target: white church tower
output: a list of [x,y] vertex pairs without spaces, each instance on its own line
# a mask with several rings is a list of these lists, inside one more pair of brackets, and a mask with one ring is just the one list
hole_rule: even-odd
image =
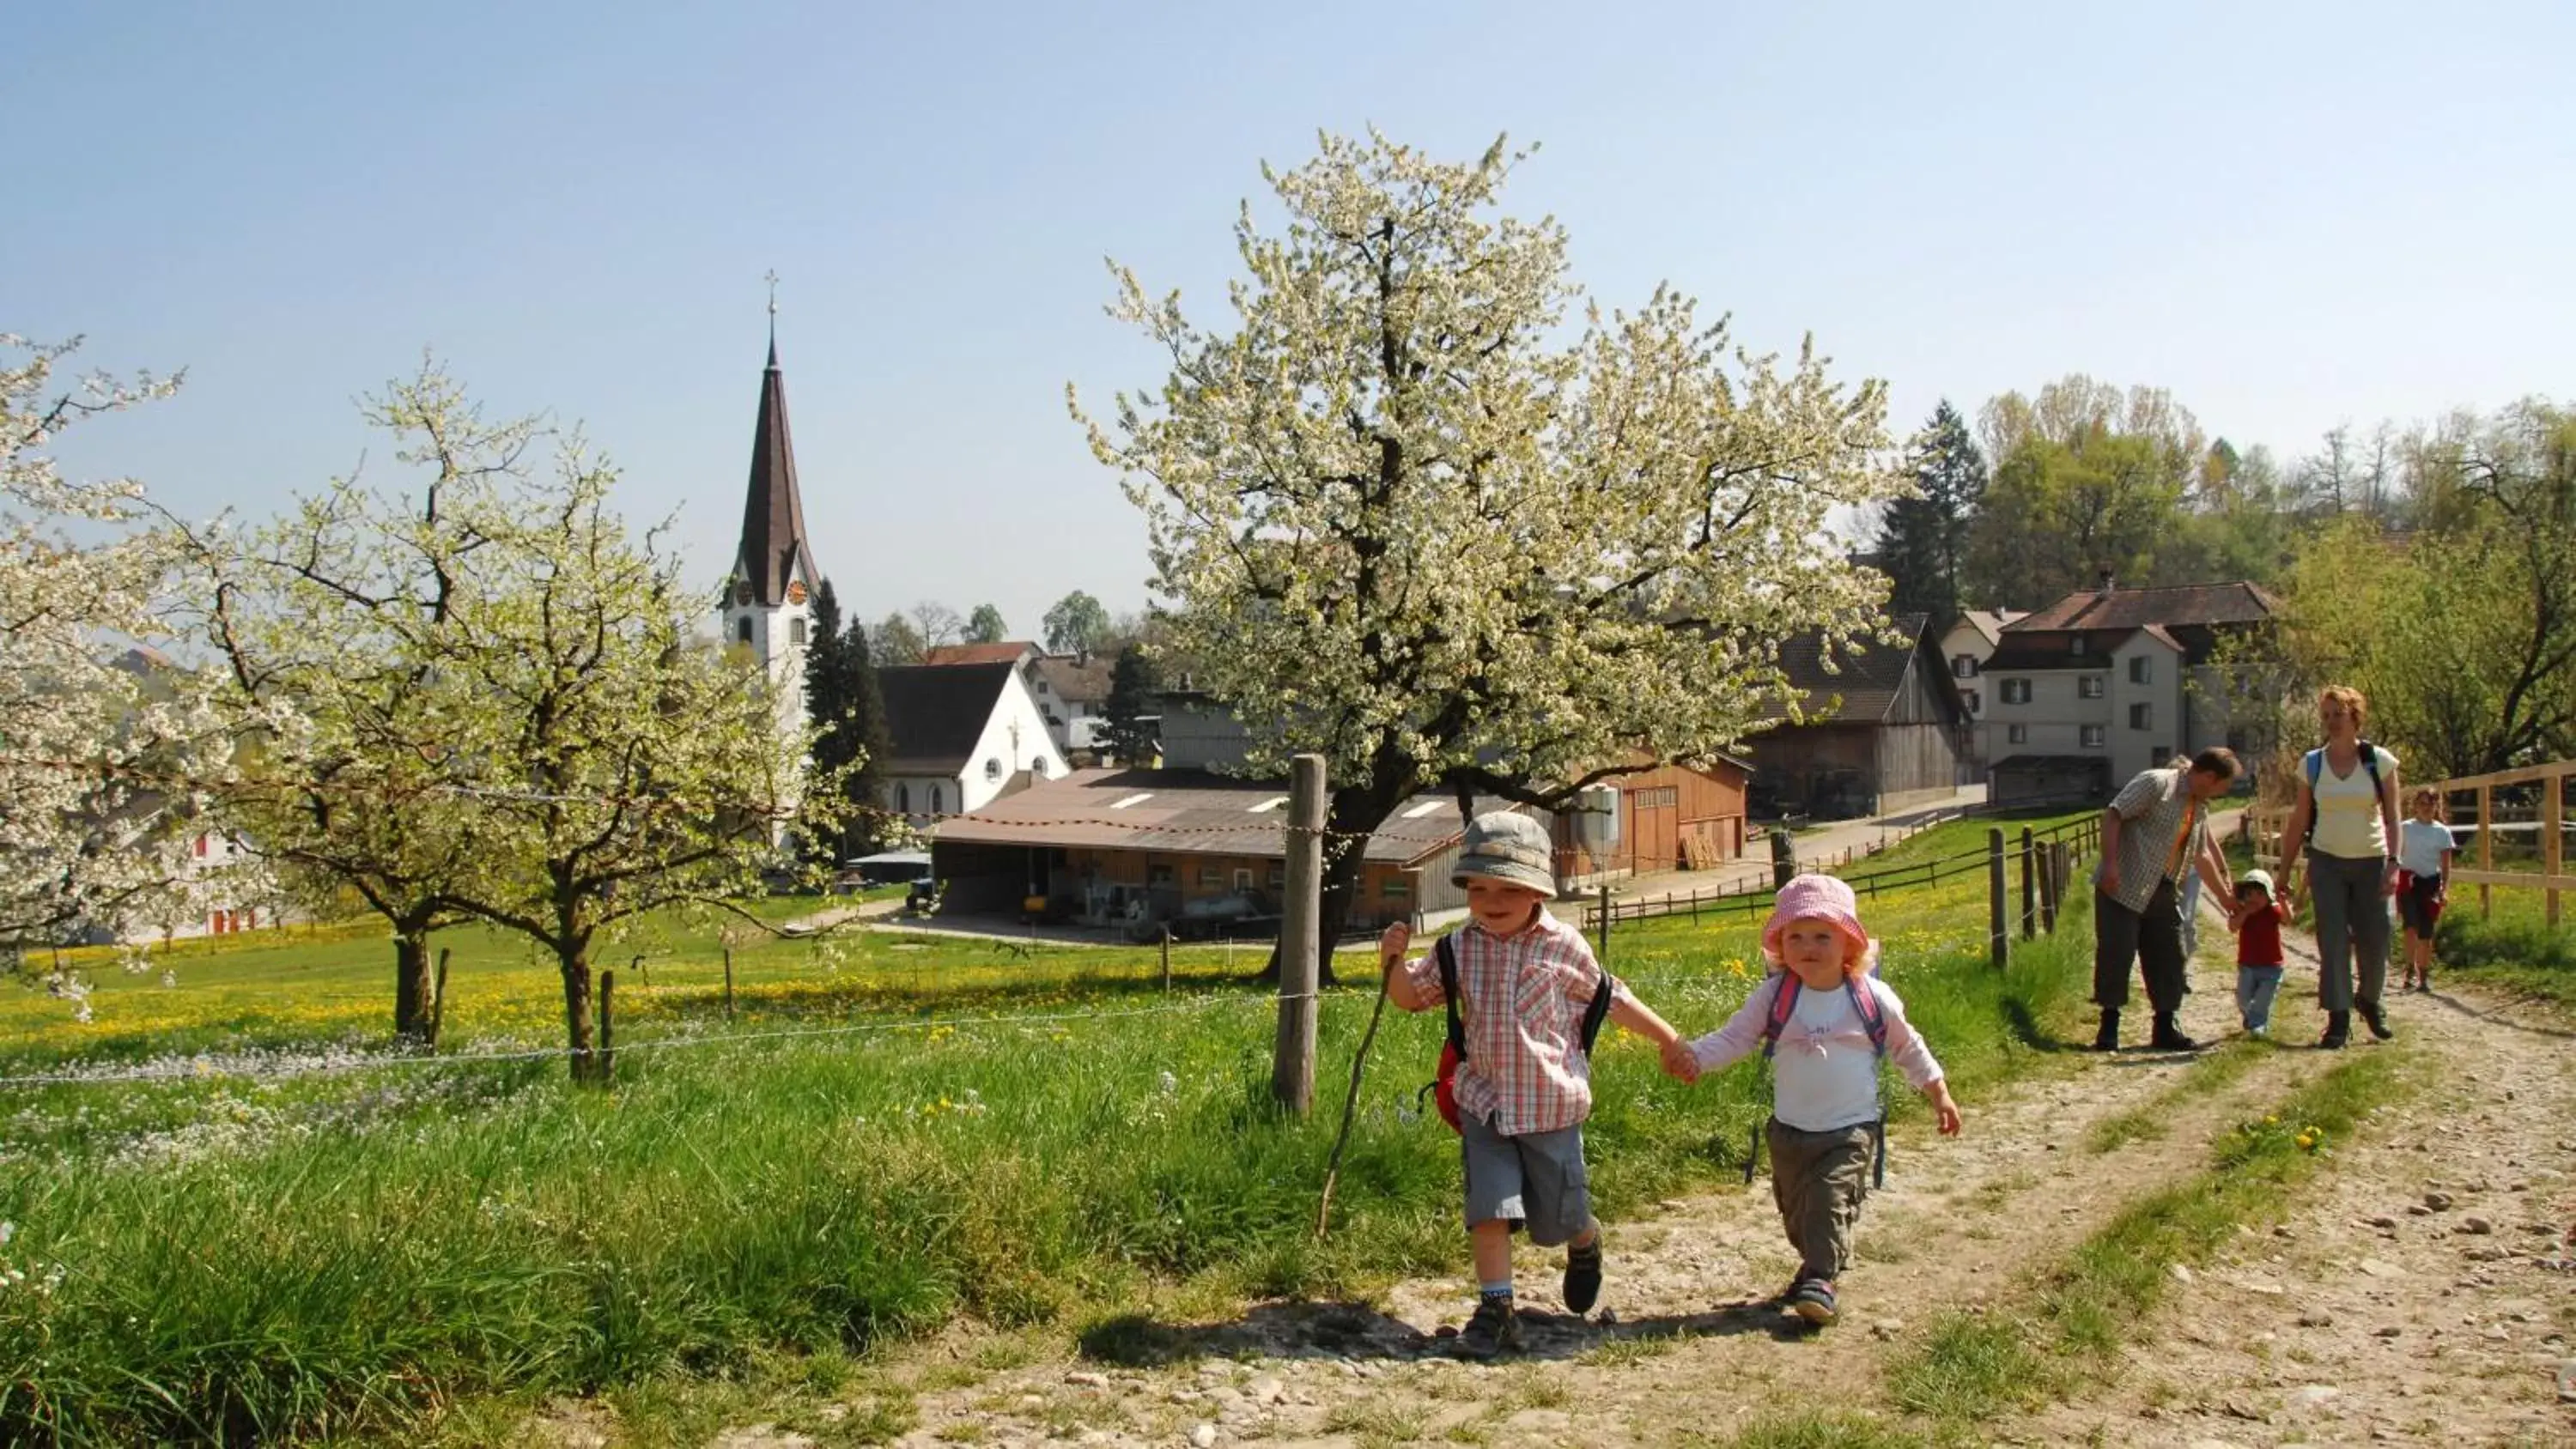
[[773,276],[769,349],[760,394],[741,540],[721,615],[722,638],[759,659],[780,707],[781,731],[801,730],[807,719],[805,668],[812,621],[812,596],[820,581],[813,562],[798,489],[783,384],[775,340],[776,303]]

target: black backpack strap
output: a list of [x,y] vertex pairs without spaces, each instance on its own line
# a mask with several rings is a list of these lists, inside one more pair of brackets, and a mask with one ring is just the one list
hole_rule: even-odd
[[1580,1044],[1587,1058],[1591,1055],[1619,986],[1619,982],[1603,967],[1599,973],[1595,991],[1584,1012],[1580,1028]]
[[1461,1063],[1468,1057],[1458,1002],[1459,978],[1452,936],[1441,936],[1436,943],[1434,952],[1443,988],[1448,1040]]

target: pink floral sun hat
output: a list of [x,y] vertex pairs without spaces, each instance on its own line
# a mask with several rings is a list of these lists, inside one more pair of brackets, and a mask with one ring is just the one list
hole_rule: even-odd
[[1804,919],[1824,920],[1860,949],[1860,967],[1865,973],[1877,970],[1879,947],[1859,921],[1856,896],[1849,884],[1834,876],[1802,873],[1778,890],[1774,909],[1763,926],[1760,950],[1774,969],[1782,964],[1781,934],[1791,922]]

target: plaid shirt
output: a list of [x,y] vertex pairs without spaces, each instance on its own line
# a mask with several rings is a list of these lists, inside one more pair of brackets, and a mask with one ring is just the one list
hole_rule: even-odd
[[[2116,859],[2120,886],[2113,898],[2132,911],[2143,911],[2161,883],[2180,880],[2194,869],[2206,842],[2207,806],[2190,795],[2186,766],[2147,769],[2131,779],[2109,805],[2123,817]],[[2113,858],[2106,855],[2094,876],[2098,887]]]
[[[1580,1047],[1581,1018],[1597,987],[1601,970],[1580,929],[1550,916],[1542,906],[1533,925],[1502,939],[1472,920],[1454,934],[1462,1028],[1468,1050],[1454,1086],[1462,1115],[1491,1120],[1499,1133],[1510,1136],[1561,1129],[1584,1121],[1592,1107],[1587,1061]],[[1444,1000],[1436,954],[1407,962],[1407,979],[1428,1006]]]

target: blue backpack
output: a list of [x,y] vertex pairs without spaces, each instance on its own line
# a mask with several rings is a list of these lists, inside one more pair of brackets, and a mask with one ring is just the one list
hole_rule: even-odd
[[[1762,1054],[1767,1061],[1775,1056],[1777,1043],[1793,1016],[1804,987],[1797,974],[1783,969],[1762,1033]],[[1860,1018],[1878,1061],[1886,1059],[1888,1026],[1874,992],[1863,988],[1859,978],[1846,975],[1843,988]],[[1870,1124],[1874,1141],[1873,1164],[1873,1188],[1883,1187],[1886,1158],[1884,1115]],[[1764,1129],[1762,1123],[1753,1125],[1744,1174],[1745,1183],[1750,1186],[1757,1170]]]
[[[2370,781],[2374,797],[2381,795],[2383,790],[2379,767],[2377,763],[2378,748],[2366,739],[2356,741],[2360,760]],[[2321,748],[2307,752],[2304,758],[2305,777],[2312,793],[2319,784],[2325,765],[2325,749]]]

